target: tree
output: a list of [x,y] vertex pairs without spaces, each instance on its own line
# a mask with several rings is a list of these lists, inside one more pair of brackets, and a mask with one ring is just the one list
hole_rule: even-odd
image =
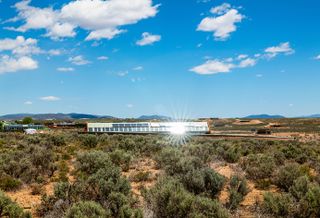
[[22,124],[29,124],[33,123],[33,121],[32,117],[26,117],[22,120]]

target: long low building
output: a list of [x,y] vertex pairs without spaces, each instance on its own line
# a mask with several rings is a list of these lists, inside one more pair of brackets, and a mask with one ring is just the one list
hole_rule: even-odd
[[42,125],[26,124],[4,124],[3,129],[4,131],[8,132],[17,131],[21,131],[21,132],[26,130],[27,129],[32,129],[39,130],[44,129],[44,126]]
[[87,123],[87,132],[92,133],[129,133],[133,134],[135,133],[140,134],[147,133],[162,134],[175,134],[179,135],[186,134],[204,134],[209,132],[209,128],[207,122],[138,122],[136,123]]

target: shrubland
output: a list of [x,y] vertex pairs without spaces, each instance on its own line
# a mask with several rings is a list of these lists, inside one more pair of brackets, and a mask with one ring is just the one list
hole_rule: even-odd
[[[250,213],[262,217],[320,217],[320,143],[314,142],[255,140],[250,139],[236,140],[214,139],[199,137],[190,138],[185,145],[172,145],[165,136],[103,135],[84,135],[73,132],[57,132],[35,135],[25,135],[18,133],[0,133],[0,204],[0,208],[12,208],[11,214],[16,213],[18,217],[31,217],[18,204],[6,196],[4,192],[18,192],[24,187],[29,187],[33,195],[42,195],[42,201],[37,207],[36,216],[49,218],[70,217],[152,217],[156,218],[169,217],[226,217],[235,216],[246,208],[241,205],[253,188],[262,193],[262,197],[250,209]],[[237,170],[229,178],[212,166],[217,163]],[[145,159],[152,160],[156,166],[145,166],[142,170],[136,162]],[[53,184],[54,190],[49,194],[44,187],[48,184]],[[137,195],[132,183],[142,187]],[[227,196],[225,201],[221,201],[222,193]],[[155,178],[153,171],[159,172]]]

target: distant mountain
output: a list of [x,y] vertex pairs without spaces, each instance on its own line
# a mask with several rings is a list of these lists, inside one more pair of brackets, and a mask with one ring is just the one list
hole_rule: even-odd
[[303,116],[302,118],[320,118],[320,114],[312,114],[314,115]]
[[285,118],[284,116],[278,115],[261,114],[260,114],[258,115],[250,115],[246,117],[243,118],[250,119],[278,119]]
[[87,114],[70,113],[70,114],[57,113],[35,114],[27,114],[21,113],[23,114],[10,114],[2,116],[0,116],[0,119],[3,120],[20,120],[26,117],[31,117],[36,120],[58,120],[77,119],[89,119],[108,118],[114,118],[111,116],[103,116]]
[[136,119],[145,120],[171,120],[171,118],[166,116],[156,115],[143,115],[139,117]]

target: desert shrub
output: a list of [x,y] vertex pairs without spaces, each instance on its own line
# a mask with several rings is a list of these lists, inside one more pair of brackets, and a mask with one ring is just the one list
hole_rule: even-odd
[[110,153],[109,154],[111,161],[116,165],[121,167],[123,171],[128,171],[129,169],[132,158],[131,154],[122,150],[118,150],[118,149]]
[[111,215],[100,205],[94,202],[90,201],[84,201],[86,202],[81,201],[72,205],[72,206],[67,212],[65,217],[68,218],[105,218],[109,217],[111,218]]
[[242,152],[241,147],[237,145],[229,145],[228,143],[228,146],[223,146],[218,149],[219,153],[223,158],[226,161],[230,163],[234,163],[236,162],[240,159]]
[[45,191],[43,185],[41,184],[34,183],[36,184],[32,184],[31,187],[31,194],[34,195],[42,195],[44,192]]
[[186,191],[183,187],[183,185],[176,180],[172,179],[166,179],[156,182],[158,183],[145,194],[145,198],[149,208],[153,213],[155,218],[168,218],[173,217],[177,218],[196,217],[227,217],[227,213],[220,205],[217,201],[206,198],[198,198]]
[[216,155],[216,148],[209,143],[205,143],[193,143],[190,145],[184,147],[187,151],[190,156],[195,156],[199,158],[205,162],[206,163],[210,162],[214,155]]
[[290,194],[296,198],[298,200],[302,199],[306,194],[308,192],[308,188],[310,181],[308,177],[307,176],[304,176],[300,177],[295,180],[294,180],[293,184],[289,189]]
[[91,151],[93,152],[81,153],[77,156],[76,170],[82,172],[86,174],[92,174],[96,172],[100,169],[103,168],[107,168],[111,166],[112,164],[111,160],[108,154],[104,152],[100,151]]
[[94,135],[83,135],[81,139],[82,142],[81,145],[88,148],[95,148],[98,144],[98,140],[96,136]]
[[264,198],[262,206],[265,212],[273,215],[277,217],[285,217],[289,216],[291,208],[290,208],[292,204],[292,198],[287,194],[273,194],[269,192],[268,192],[264,194]]
[[274,159],[272,156],[264,154],[260,154],[254,155],[251,154],[246,157],[241,164],[242,168],[247,172],[248,178],[256,180],[259,179],[265,179],[270,178],[276,166],[275,163]]
[[14,202],[9,198],[0,190],[0,217],[17,218],[31,218],[31,214],[29,213],[24,212],[22,208],[16,203]]
[[240,176],[232,176],[232,178],[231,178],[228,190],[229,194],[229,200],[227,204],[228,208],[232,210],[236,209],[241,201],[242,201],[244,197],[248,192],[247,182],[246,182],[245,178],[241,178]]
[[59,176],[58,180],[63,182],[67,182],[68,180],[67,173],[68,175],[69,169],[69,168],[66,162],[66,161],[63,160],[59,162],[58,167],[58,178]]
[[51,135],[49,139],[49,140],[52,144],[54,146],[61,147],[59,146],[64,146],[66,145],[66,141],[64,137],[61,135]]
[[136,173],[130,178],[131,181],[136,182],[148,181],[150,178],[151,173],[147,171],[146,172],[144,171],[140,171]]
[[138,209],[134,209],[130,207],[130,202],[129,200],[124,194],[120,193],[113,192],[109,195],[108,200],[108,207],[110,210],[113,217],[119,217],[142,218],[142,211],[141,211]]
[[278,171],[275,174],[274,178],[274,182],[278,187],[283,189],[286,191],[290,190],[289,189],[293,184],[295,180],[301,176],[305,175],[307,174],[306,169],[305,169],[300,165],[296,163],[289,163],[285,165],[280,167]]
[[320,186],[318,185],[310,185],[310,186],[305,196],[305,197],[301,202],[300,211],[301,217],[319,217],[320,215]]
[[16,190],[20,188],[22,184],[20,180],[10,177],[12,176],[5,175],[0,177],[0,189],[1,189],[5,191],[11,191]]

